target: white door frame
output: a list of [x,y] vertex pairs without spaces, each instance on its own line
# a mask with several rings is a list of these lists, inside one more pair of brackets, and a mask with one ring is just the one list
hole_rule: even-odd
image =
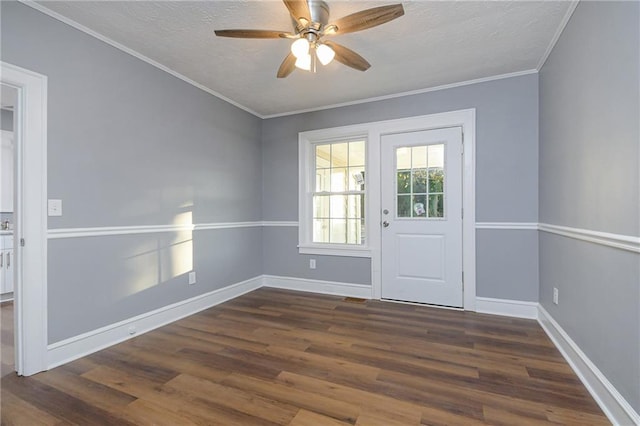
[[377,171],[370,174],[369,189],[367,193],[370,202],[370,206],[368,219],[371,231],[368,235],[371,252],[372,282],[372,299],[381,299],[381,268],[382,264],[381,249],[381,172],[381,136],[385,134],[400,133],[449,127],[461,127],[463,134],[463,198],[462,203],[464,212],[463,223],[463,271],[464,275],[463,296],[463,310],[475,311],[476,286],[475,203],[475,108],[373,123],[367,125],[369,131],[368,162],[367,169]]
[[[5,62],[0,62],[0,81],[19,90],[18,101],[14,110],[16,115],[14,132],[15,160],[14,230],[15,274],[14,300],[15,318],[15,345],[16,351],[15,364],[18,374],[28,376],[47,369],[47,217],[46,213],[47,195],[47,77]],[[25,245],[21,246],[21,240],[25,240]]]

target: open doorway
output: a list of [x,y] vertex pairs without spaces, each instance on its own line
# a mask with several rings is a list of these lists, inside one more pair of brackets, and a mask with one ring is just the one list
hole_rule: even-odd
[[5,84],[0,84],[0,91],[0,322],[0,333],[1,349],[0,353],[1,373],[2,377],[15,371],[14,318],[14,268],[15,264],[14,247],[14,206],[15,182],[14,175],[15,153],[14,134],[18,93],[17,89]]
[[[11,244],[9,260],[10,272],[4,271],[4,277],[12,278],[13,301],[2,313],[2,331],[8,330],[14,337],[13,341],[3,333],[2,346],[3,356],[6,348],[8,354],[4,360],[9,361],[13,352],[13,371],[20,375],[31,375],[47,369],[47,218],[46,214],[47,172],[47,76],[4,62],[0,62],[0,82],[6,93],[0,93],[3,105],[12,106],[12,149],[11,161],[1,163],[13,168],[12,196],[1,196],[12,206],[8,208],[4,221],[10,221],[7,229]],[[3,248],[3,264],[7,264],[7,253]],[[2,184],[6,181],[3,175]]]

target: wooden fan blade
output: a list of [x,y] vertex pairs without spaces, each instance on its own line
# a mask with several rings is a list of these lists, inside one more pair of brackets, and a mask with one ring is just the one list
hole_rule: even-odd
[[292,16],[296,22],[300,22],[302,20],[306,20],[305,24],[311,22],[310,16],[310,12],[308,4],[306,0],[283,0],[284,3]]
[[335,54],[335,60],[343,64],[360,71],[365,71],[370,68],[371,65],[361,56],[355,52],[339,44],[332,42],[325,42],[325,44],[334,50]]
[[284,78],[288,76],[295,68],[296,57],[290,52],[285,58],[282,63],[279,69],[277,74],[277,78]]
[[397,5],[392,5],[373,8],[354,13],[339,19],[333,23],[337,28],[336,34],[341,34],[363,30],[380,25],[395,19],[404,15],[404,10],[402,4],[395,4]]
[[260,39],[264,38],[268,39],[277,38],[285,38],[288,33],[281,31],[263,30],[241,29],[231,29],[227,30],[216,30],[214,31],[216,35],[221,37],[244,38],[256,38]]

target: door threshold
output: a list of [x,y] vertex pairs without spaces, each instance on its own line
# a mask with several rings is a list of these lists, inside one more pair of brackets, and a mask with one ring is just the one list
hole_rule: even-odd
[[464,311],[464,307],[458,307],[443,305],[432,304],[426,303],[406,301],[386,298],[379,299],[384,302],[389,302],[403,304],[419,306],[428,307],[438,308],[443,309],[459,311]]

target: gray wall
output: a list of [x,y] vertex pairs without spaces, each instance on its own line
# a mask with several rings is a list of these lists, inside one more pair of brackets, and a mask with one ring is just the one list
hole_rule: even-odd
[[13,111],[2,109],[0,109],[0,129],[3,130],[9,131],[13,131],[13,125],[14,127],[13,118]]
[[[63,217],[49,218],[49,228],[69,228],[171,224],[184,221],[196,223],[248,221],[261,220],[261,172],[260,119],[233,106],[92,37],[17,2],[1,2],[1,60],[48,75],[48,197],[63,199]],[[190,246],[173,233],[49,240],[48,310],[50,343],[261,274],[261,229],[194,231]],[[188,287],[185,273],[176,275],[172,264],[190,260],[198,276],[197,285]],[[145,275],[131,269],[131,265],[138,265]],[[142,284],[156,280],[149,288]]]
[[[480,222],[537,222],[538,204],[537,196],[538,166],[538,75],[528,75],[382,101],[264,120],[262,133],[263,149],[263,220],[297,220],[298,132],[310,130],[429,114],[475,107],[477,120],[476,219]],[[527,265],[526,271],[537,271],[537,250],[536,231],[483,230],[477,240],[478,262],[487,262],[478,265],[477,292],[478,296],[537,301],[538,273],[524,274],[511,265]],[[273,244],[283,244],[293,249],[284,250],[277,265],[265,261],[264,269],[267,274],[297,276],[304,271],[308,274],[308,256],[296,255],[297,234],[285,228],[274,228],[263,238],[265,260]],[[362,267],[362,259],[353,259],[343,276],[337,272],[344,261],[330,256],[325,257],[313,256],[322,259],[323,268],[318,267],[312,274],[317,278],[370,284],[370,267]],[[488,254],[496,245],[495,240],[508,245],[501,250],[503,255],[500,259]],[[518,249],[524,246],[528,248],[523,252]]]
[[[639,74],[640,4],[636,2],[581,2],[577,8],[540,74],[540,222],[634,236],[640,236],[639,177]],[[540,233],[540,302],[636,410],[640,412],[640,255],[634,253],[559,236]],[[552,304],[553,287],[559,288],[559,305]]]

